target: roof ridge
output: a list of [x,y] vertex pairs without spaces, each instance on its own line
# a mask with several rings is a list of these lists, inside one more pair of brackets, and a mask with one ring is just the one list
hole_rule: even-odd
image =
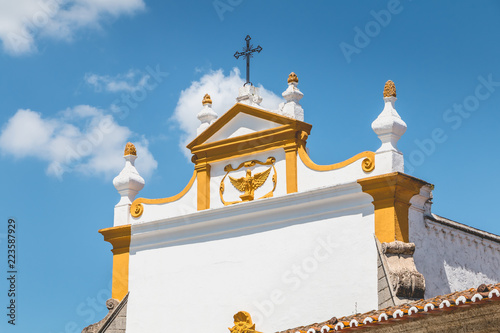
[[[415,314],[424,312],[428,313],[433,312],[437,314],[442,313],[447,310],[451,310],[465,305],[469,306],[472,304],[482,304],[488,301],[500,301],[500,283],[497,284],[481,285],[477,288],[472,288],[443,295],[439,295],[432,298],[418,300],[377,310],[373,310],[360,314],[355,314],[341,317],[338,320],[334,317],[328,321],[299,327],[278,332],[276,333],[322,333],[335,330],[342,330],[365,325],[373,325],[382,322],[396,322],[410,317]],[[337,322],[331,322],[335,318]]]

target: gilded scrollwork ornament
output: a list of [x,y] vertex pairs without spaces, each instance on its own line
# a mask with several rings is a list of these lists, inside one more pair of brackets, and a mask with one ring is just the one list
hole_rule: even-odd
[[231,333],[262,333],[255,330],[255,326],[256,326],[252,321],[251,317],[249,313],[244,311],[241,311],[234,315],[234,327],[229,329]]
[[[273,186],[272,190],[258,199],[272,197],[277,184],[277,173],[274,164],[276,160],[274,157],[269,157],[266,162],[262,162],[255,160],[251,160],[241,163],[237,168],[233,168],[231,164],[227,165],[223,170],[227,172],[221,181],[219,191],[221,200],[224,205],[228,205],[248,201],[254,200],[255,191],[263,185],[267,180],[272,171],[274,171],[272,178]],[[225,201],[223,197],[225,190],[225,185],[224,181],[228,176],[232,185],[239,191],[244,193],[240,195],[241,201]],[[235,178],[227,175],[231,172],[240,170],[245,167],[247,168],[245,177]],[[252,174],[252,170],[248,169],[256,165],[270,165],[270,167],[262,172]]]

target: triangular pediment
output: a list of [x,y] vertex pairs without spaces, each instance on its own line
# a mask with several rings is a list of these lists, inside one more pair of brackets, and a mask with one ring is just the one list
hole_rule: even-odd
[[[186,146],[194,154],[192,161],[198,164],[227,159],[273,148],[281,147],[305,139],[310,132],[312,125],[268,111],[243,104],[237,103],[191,142]],[[300,133],[307,133],[305,137]]]
[[266,119],[258,117],[242,112],[240,112],[232,118],[222,127],[216,132],[211,135],[204,143],[208,143],[222,140],[236,137],[257,132],[274,128],[281,126],[282,124]]
[[286,125],[295,127],[299,123],[306,125],[310,127],[310,125],[300,121],[277,114],[273,112],[239,103],[237,103],[216,121],[190,143],[186,147],[190,149],[196,146],[203,144],[207,144],[227,139],[249,135],[264,131],[282,127]]

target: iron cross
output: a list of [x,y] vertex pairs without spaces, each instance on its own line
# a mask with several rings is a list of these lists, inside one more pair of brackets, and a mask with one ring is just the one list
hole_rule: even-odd
[[246,83],[243,85],[249,84],[253,85],[250,81],[250,58],[254,56],[251,54],[255,52],[260,53],[262,49],[260,45],[255,48],[250,43],[251,38],[248,34],[245,39],[246,43],[246,47],[244,49],[243,47],[243,52],[239,52],[237,51],[234,55],[234,57],[238,60],[240,56],[243,56],[246,60]]

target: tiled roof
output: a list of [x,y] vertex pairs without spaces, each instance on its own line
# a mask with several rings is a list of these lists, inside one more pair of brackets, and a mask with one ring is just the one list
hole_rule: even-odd
[[494,301],[500,301],[500,282],[499,284],[481,285],[477,289],[473,288],[466,290],[435,297],[430,299],[414,301],[406,304],[394,306],[379,310],[375,310],[362,314],[358,314],[347,316],[340,318],[333,318],[325,322],[289,329],[277,333],[321,333],[339,331],[349,332],[355,329],[373,327],[380,324],[400,323],[405,320],[421,317],[424,315],[438,315],[448,311],[463,307],[468,307]]

